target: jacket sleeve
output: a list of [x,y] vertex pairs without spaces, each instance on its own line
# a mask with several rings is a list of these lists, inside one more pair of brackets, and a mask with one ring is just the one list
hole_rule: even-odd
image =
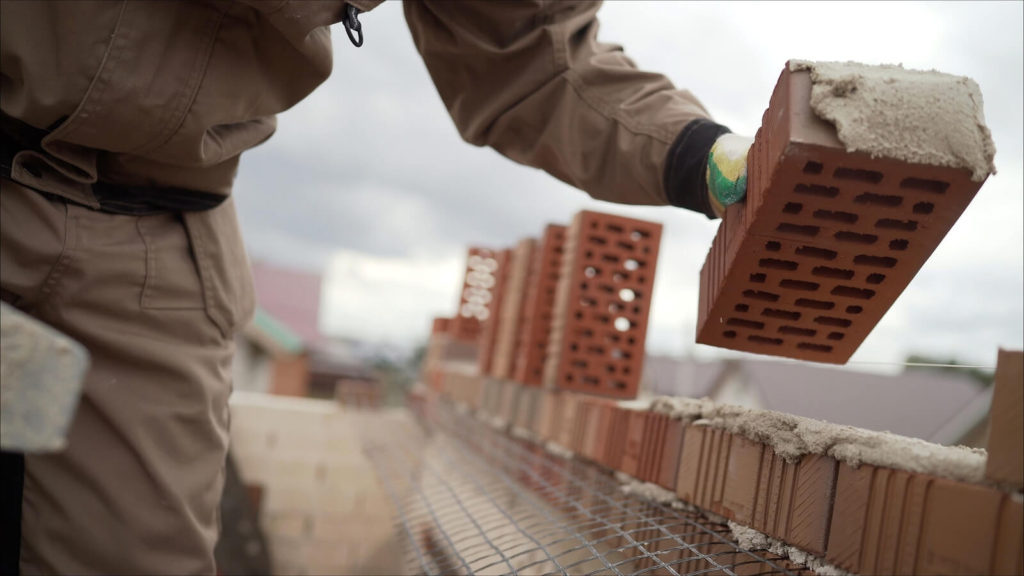
[[598,199],[625,204],[671,204],[714,216],[707,199],[704,176],[707,154],[716,137],[729,130],[711,121],[705,107],[688,91],[675,89],[665,76],[639,70],[620,47],[597,42],[599,3],[587,1],[539,0],[516,2],[424,0],[403,3],[411,34],[441,97],[463,138],[476,146],[488,145],[515,161],[542,169]]

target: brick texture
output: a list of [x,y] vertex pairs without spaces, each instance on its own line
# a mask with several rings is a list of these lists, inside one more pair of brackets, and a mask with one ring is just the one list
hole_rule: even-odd
[[844,151],[831,125],[817,118],[809,108],[810,84],[809,72],[790,72],[787,67],[778,82],[748,158],[748,191],[746,203],[731,206],[715,238],[702,271],[697,336],[699,343],[751,352],[832,363],[845,363],[913,278],[982,185],[971,181],[969,171],[920,165]]
[[988,456],[986,470],[986,479],[1010,486],[1019,491],[1024,490],[1024,351],[999,351],[993,394],[991,403],[989,437],[987,444]]
[[544,385],[620,398],[635,398],[639,388],[649,310],[661,233],[660,224],[582,210],[575,216],[567,234],[550,335],[549,352],[544,371]]
[[543,372],[552,320],[555,297],[565,240],[566,226],[548,225],[531,263],[525,290],[525,298],[517,348],[514,379],[526,385],[541,386]]
[[497,263],[497,269],[494,275],[495,283],[492,292],[492,312],[487,319],[482,322],[479,346],[479,357],[480,373],[484,375],[490,375],[492,371],[495,343],[497,335],[502,300],[505,286],[508,279],[508,269],[512,256],[512,250],[499,250],[494,257]]
[[499,263],[493,250],[472,246],[468,251],[463,285],[460,293],[458,309],[450,325],[449,334],[457,340],[476,341],[481,333],[481,323],[486,321],[496,313],[494,305],[493,291],[497,283],[496,276],[499,270]]
[[493,377],[501,379],[511,378],[513,374],[516,349],[519,332],[525,285],[532,256],[536,243],[533,238],[525,238],[518,243],[513,253],[509,267],[508,277],[503,289],[501,306],[497,323],[491,373]]

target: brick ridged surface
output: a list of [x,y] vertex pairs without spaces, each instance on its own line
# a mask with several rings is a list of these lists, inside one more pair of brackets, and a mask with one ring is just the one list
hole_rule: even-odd
[[497,270],[494,275],[495,283],[491,292],[492,296],[491,310],[496,311],[482,322],[479,349],[479,365],[481,374],[489,375],[492,370],[495,344],[504,289],[508,276],[508,269],[512,255],[512,250],[507,249],[496,252],[494,256],[497,263]]
[[497,283],[496,278],[499,268],[495,252],[489,249],[477,247],[470,247],[467,254],[466,270],[457,311],[451,323],[449,332],[452,338],[465,341],[476,341],[481,333],[481,326],[498,311],[494,306],[493,289]]
[[729,208],[701,271],[697,342],[750,352],[832,363],[845,363],[911,281],[981,187],[966,170],[920,165],[844,151],[832,125],[815,117],[809,103],[811,84],[809,72],[790,72],[787,65],[778,82],[748,158],[748,192],[746,202]]
[[537,386],[541,385],[553,313],[555,298],[567,228],[559,225],[547,225],[542,240],[533,257],[527,283],[515,366],[514,379],[526,385]]
[[648,316],[662,228],[660,224],[583,210],[575,216],[567,234],[544,373],[544,385],[619,398],[634,398],[638,391],[642,367]]
[[497,324],[492,364],[490,375],[495,378],[506,379],[512,377],[524,297],[524,290],[536,241],[530,237],[519,241],[513,252],[508,269],[508,276],[503,288],[502,300]]

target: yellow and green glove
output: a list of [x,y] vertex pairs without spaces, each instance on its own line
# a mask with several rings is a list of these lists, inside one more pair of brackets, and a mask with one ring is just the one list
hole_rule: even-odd
[[706,179],[710,203],[716,214],[720,217],[724,215],[726,206],[742,201],[745,197],[747,186],[747,156],[753,142],[751,138],[730,133],[726,133],[717,138],[709,151],[706,175]]

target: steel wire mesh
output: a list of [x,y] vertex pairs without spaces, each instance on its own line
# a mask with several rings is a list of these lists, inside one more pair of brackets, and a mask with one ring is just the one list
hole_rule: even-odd
[[695,511],[659,504],[626,492],[609,471],[579,460],[559,457],[532,443],[509,436],[471,416],[440,405],[432,418],[421,419],[417,426],[364,438],[365,451],[397,511],[398,532],[404,535],[404,561],[409,574],[665,574],[675,576],[704,574],[747,575],[810,574],[806,569],[769,552],[744,550],[733,540],[729,528]]

